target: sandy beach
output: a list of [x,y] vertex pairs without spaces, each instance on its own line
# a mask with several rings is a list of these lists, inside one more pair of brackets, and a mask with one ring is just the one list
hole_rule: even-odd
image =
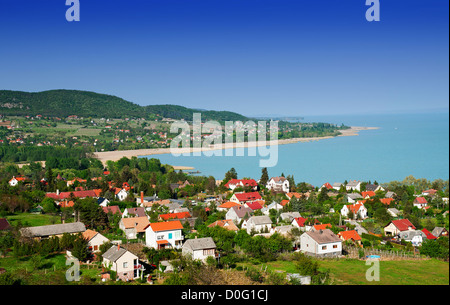
[[[334,138],[331,136],[326,137],[297,138],[289,139],[283,139],[275,141],[257,142],[226,143],[213,145],[208,147],[196,148],[182,148],[176,149],[173,153],[187,153],[209,151],[213,150],[234,148],[243,147],[253,147],[277,145],[292,144],[292,143],[316,141],[320,140]],[[129,158],[133,157],[164,154],[172,153],[171,149],[172,148],[158,148],[156,149],[148,149],[130,150],[114,151],[98,152],[94,153],[94,156],[104,163],[109,160],[116,161],[123,157]],[[359,132],[363,130],[369,130],[378,129],[378,127],[351,127],[350,129],[342,130],[340,135],[337,137],[346,136],[355,136],[359,135]],[[176,166],[175,170],[188,170],[193,169],[192,167]]]

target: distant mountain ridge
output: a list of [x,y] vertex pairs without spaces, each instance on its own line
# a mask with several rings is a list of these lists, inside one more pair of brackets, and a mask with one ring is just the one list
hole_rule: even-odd
[[66,117],[72,115],[76,115],[80,117],[131,118],[146,118],[158,115],[165,118],[177,119],[183,119],[187,121],[191,121],[193,117],[193,113],[201,113],[203,120],[232,121],[240,121],[249,120],[246,116],[233,112],[226,111],[198,110],[176,105],[152,105],[144,106],[138,105],[115,96],[87,91],[61,89],[38,92],[31,92],[4,90],[0,90],[0,114],[7,115],[18,115],[23,116],[28,115],[32,116],[39,115],[59,117]]

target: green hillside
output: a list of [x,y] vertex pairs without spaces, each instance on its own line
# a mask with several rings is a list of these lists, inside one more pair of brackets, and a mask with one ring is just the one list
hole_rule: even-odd
[[222,121],[231,120],[235,121],[240,120],[248,120],[245,116],[232,112],[224,111],[217,111],[197,110],[175,105],[159,105],[141,106],[115,96],[86,91],[70,90],[54,90],[39,92],[28,92],[4,90],[0,90],[0,114],[5,115],[16,115],[21,116],[28,115],[33,116],[37,115],[61,117],[66,117],[72,115],[76,115],[80,117],[84,117],[127,118],[132,118],[137,117],[152,118],[157,114],[166,118],[192,120],[192,116],[194,112],[201,113],[204,120],[213,120]]

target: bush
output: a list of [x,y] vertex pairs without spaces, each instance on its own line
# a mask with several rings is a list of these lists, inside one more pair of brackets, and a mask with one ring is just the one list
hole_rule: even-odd
[[246,272],[245,275],[253,281],[255,282],[262,283],[263,281],[263,275],[257,270],[253,268],[249,268]]

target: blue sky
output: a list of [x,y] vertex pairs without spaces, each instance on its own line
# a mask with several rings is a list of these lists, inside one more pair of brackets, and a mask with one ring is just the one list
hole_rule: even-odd
[[80,0],[80,22],[67,22],[65,0],[0,0],[0,89],[31,91],[58,89],[86,90],[115,95],[140,105],[157,104],[175,104],[195,108],[235,111],[247,115],[315,115],[414,112],[448,110],[449,92],[449,0],[380,0],[380,22],[367,22],[365,0],[95,0]]

